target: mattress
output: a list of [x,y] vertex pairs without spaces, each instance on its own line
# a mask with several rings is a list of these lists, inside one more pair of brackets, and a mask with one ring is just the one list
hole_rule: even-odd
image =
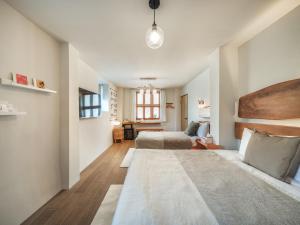
[[199,224],[210,225],[220,224],[241,225],[253,224],[276,225],[293,225],[300,224],[300,191],[288,184],[281,186],[277,184],[268,175],[258,173],[249,166],[242,163],[235,154],[229,151],[180,151],[140,150],[136,151],[128,172],[113,220],[113,225],[157,225],[161,224],[168,225],[194,225]]
[[192,141],[190,137],[188,136],[183,132],[175,132],[177,131],[168,132],[164,131],[160,132],[150,132],[144,131],[139,133],[138,137],[136,139],[136,148],[141,149],[191,149],[192,147]]

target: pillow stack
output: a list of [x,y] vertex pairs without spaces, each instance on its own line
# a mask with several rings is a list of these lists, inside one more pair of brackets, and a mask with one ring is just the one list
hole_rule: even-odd
[[189,136],[207,137],[207,136],[209,133],[209,122],[192,122],[194,121],[190,122],[188,126],[184,132],[186,134]]
[[289,137],[271,136],[264,134],[245,129],[242,138],[239,153],[243,161],[248,164],[278,179],[288,182],[290,182],[295,175],[299,166],[300,160],[300,137]]

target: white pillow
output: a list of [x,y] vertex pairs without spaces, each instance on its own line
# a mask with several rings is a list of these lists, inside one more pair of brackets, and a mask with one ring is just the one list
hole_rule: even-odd
[[244,160],[245,155],[247,147],[248,144],[251,137],[254,132],[254,131],[251,130],[247,128],[244,128],[242,137],[239,149],[239,155],[241,160]]
[[299,165],[296,175],[294,176],[294,180],[298,182],[300,185],[300,165]]
[[207,136],[209,132],[209,123],[205,122],[207,123],[200,123],[200,125],[197,131],[197,136],[200,137],[207,137]]

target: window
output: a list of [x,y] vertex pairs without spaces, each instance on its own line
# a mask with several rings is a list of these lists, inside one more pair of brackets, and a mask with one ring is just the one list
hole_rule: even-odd
[[154,92],[154,93],[146,91],[147,92],[142,93],[138,92],[136,94],[136,119],[139,120],[159,120],[160,118],[160,92]]

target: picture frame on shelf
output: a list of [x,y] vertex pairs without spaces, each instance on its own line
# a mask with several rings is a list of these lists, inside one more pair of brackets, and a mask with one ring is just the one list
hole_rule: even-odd
[[24,74],[18,73],[13,73],[12,76],[13,83],[14,82],[18,84],[24,85],[28,85],[28,76]]

